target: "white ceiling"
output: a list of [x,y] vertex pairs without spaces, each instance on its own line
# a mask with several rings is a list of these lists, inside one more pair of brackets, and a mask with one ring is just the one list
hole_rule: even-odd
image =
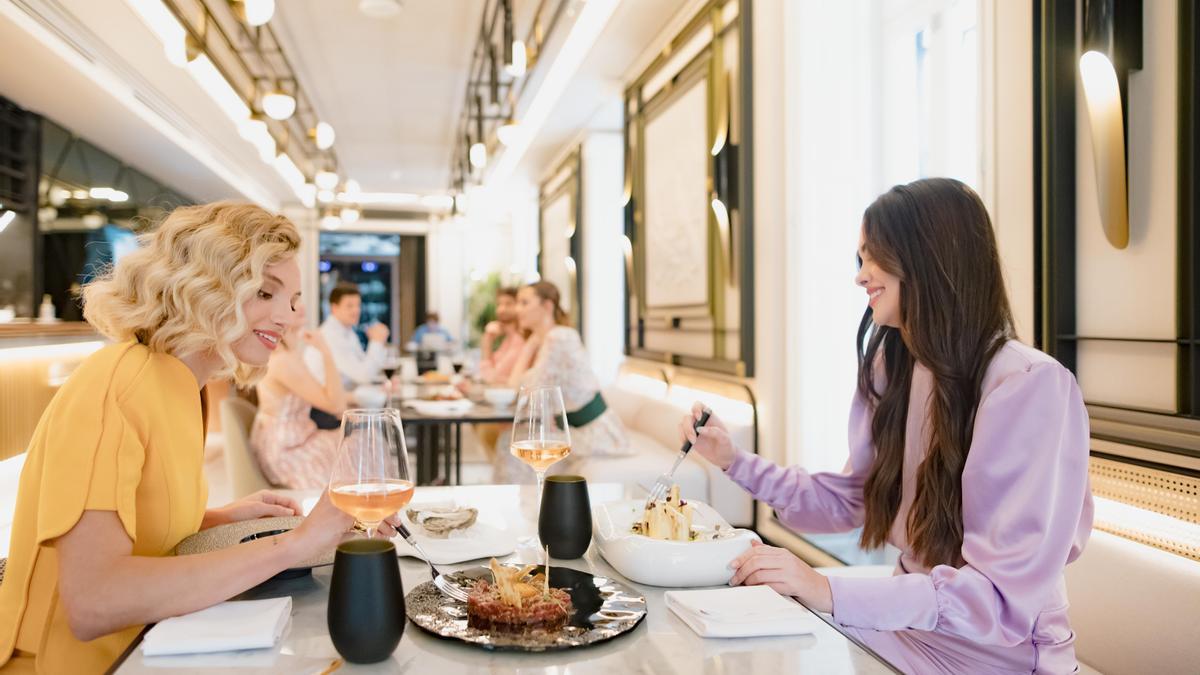
[[357,12],[357,0],[291,0],[277,3],[277,13],[271,24],[318,113],[337,130],[335,147],[344,176],[356,179],[367,192],[442,192],[449,187],[449,166],[457,121],[462,105],[471,51],[477,39],[484,0],[405,0],[397,17],[376,20]]

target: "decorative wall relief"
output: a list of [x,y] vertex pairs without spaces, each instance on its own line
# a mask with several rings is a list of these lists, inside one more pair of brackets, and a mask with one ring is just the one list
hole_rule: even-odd
[[577,148],[560,164],[552,175],[541,184],[539,201],[540,249],[538,260],[538,270],[542,279],[554,283],[559,289],[562,307],[569,315],[573,326],[582,331],[582,285],[581,281],[582,253],[582,206],[580,198],[581,154]]
[[627,353],[639,357],[744,376],[753,375],[753,329],[752,220],[749,199],[751,179],[747,158],[751,147],[749,101],[748,44],[742,38],[746,31],[748,3],[714,0],[706,5],[627,89],[626,97],[626,172],[625,176],[628,296]]

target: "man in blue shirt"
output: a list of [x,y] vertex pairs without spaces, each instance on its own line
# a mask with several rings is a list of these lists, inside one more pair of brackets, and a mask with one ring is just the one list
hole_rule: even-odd
[[430,311],[426,316],[426,322],[417,328],[412,338],[418,349],[428,351],[442,351],[453,342],[453,337],[446,329],[439,324],[439,313]]

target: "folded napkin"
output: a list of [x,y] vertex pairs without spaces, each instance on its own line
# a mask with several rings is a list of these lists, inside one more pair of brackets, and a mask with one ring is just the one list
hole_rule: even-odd
[[772,636],[806,634],[814,632],[817,618],[801,605],[782,596],[768,586],[740,586],[738,587],[702,590],[670,591],[665,593],[665,605],[698,634],[707,638],[722,638]]
[[293,600],[289,597],[262,600],[225,602],[203,610],[161,621],[147,632],[143,640],[142,649],[145,656],[204,653],[265,648],[272,647],[280,637],[290,617]]

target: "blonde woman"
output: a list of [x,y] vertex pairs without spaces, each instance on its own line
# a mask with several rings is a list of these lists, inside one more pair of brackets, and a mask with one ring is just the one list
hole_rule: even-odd
[[207,489],[202,466],[207,407],[204,386],[210,379],[231,377],[240,384],[252,383],[260,376],[283,331],[294,321],[299,292],[298,233],[292,222],[254,206],[222,203],[177,209],[110,272],[84,289],[84,316],[114,343],[89,356],[57,393],[36,427],[20,482],[6,575],[0,587],[0,669],[9,672],[93,673],[106,670],[147,623],[205,608],[250,588],[298,562],[336,545],[354,521],[323,498],[298,529],[282,535],[209,554],[169,557],[177,542],[201,529],[236,520],[297,513],[296,502],[263,492],[221,508],[206,510]]
[[[332,351],[320,330],[304,330],[295,326],[287,330],[276,351],[271,355],[266,375],[257,385],[259,408],[251,434],[251,444],[254,448],[261,468],[273,484],[295,489],[324,487],[329,479],[340,438],[338,429],[320,430],[310,417],[311,409],[316,408],[338,418],[346,410],[348,398],[339,376]],[[324,383],[318,381],[310,372],[304,359],[306,345],[313,347],[323,360]]]
[[[553,465],[552,473],[572,473],[584,458],[612,455],[627,455],[631,452],[625,431],[615,412],[608,409],[600,392],[599,383],[579,334],[570,324],[567,315],[561,306],[558,288],[552,282],[540,281],[520,288],[517,294],[516,315],[520,329],[528,334],[508,380],[511,387],[559,386],[562,391],[572,443],[571,456]],[[494,480],[500,483],[532,482],[535,476],[528,467],[511,456],[508,449],[509,435],[505,434],[497,441]]]

